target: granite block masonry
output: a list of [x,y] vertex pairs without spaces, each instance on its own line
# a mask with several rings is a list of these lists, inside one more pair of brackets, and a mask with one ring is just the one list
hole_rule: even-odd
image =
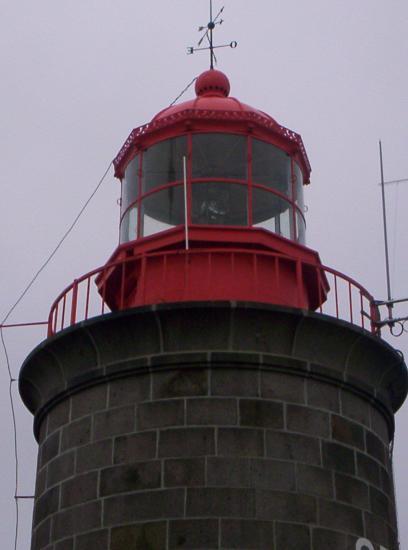
[[358,328],[332,318],[300,310],[249,303],[190,303],[128,310],[99,317],[74,326],[41,343],[26,360],[20,374],[20,393],[34,416],[34,431],[39,443],[38,468],[31,550],[236,549],[301,550],[398,549],[392,469],[389,447],[394,431],[394,413],[403,401],[407,388],[406,368],[400,356],[383,341]]

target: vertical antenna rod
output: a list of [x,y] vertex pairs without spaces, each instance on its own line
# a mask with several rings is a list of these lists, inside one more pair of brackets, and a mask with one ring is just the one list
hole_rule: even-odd
[[187,181],[187,161],[186,156],[183,156],[183,168],[184,190],[184,205],[185,227],[185,244],[186,250],[189,250],[189,236],[188,225],[189,221],[188,216],[188,204]]
[[[391,294],[391,283],[390,278],[389,257],[388,240],[387,225],[386,206],[385,197],[385,188],[384,175],[383,162],[382,143],[379,139],[379,150],[380,160],[381,180],[382,200],[383,222],[384,239],[385,251],[386,271],[387,285],[387,297],[390,303],[392,299]],[[391,318],[392,303],[388,304],[389,317]]]
[[213,29],[215,28],[215,24],[213,20],[213,11],[212,0],[210,0],[210,21],[208,25],[209,32],[210,50],[210,69],[214,69],[214,56],[213,37]]

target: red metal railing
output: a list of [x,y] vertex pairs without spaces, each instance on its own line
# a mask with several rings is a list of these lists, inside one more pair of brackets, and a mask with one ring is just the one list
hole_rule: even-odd
[[[152,253],[126,259],[105,265],[90,272],[77,279],[60,294],[51,307],[48,323],[48,335],[50,336],[74,324],[111,311],[106,302],[106,281],[113,272],[117,273],[116,310],[127,309],[125,295],[130,289],[126,287],[127,275],[133,271],[137,274],[137,291],[141,297],[145,296],[147,265],[151,262],[159,260],[163,262],[162,294],[166,296],[166,265],[171,256],[183,254],[187,257],[184,266],[184,285],[186,297],[189,297],[190,271],[189,256],[200,255],[208,255],[208,265],[211,266],[211,258],[220,253],[225,257],[229,256],[233,267],[236,255],[248,255],[253,261],[254,298],[256,299],[256,284],[258,259],[267,257],[273,262],[276,273],[276,281],[280,281],[280,274],[289,261],[293,263],[299,288],[303,285],[306,272],[312,272],[319,283],[316,287],[319,293],[318,300],[321,304],[316,311],[350,322],[378,335],[379,311],[372,296],[358,283],[349,277],[326,266],[312,264],[301,260],[270,252],[262,252],[245,249],[195,249],[187,251],[173,251]],[[326,294],[327,282],[331,290]]]

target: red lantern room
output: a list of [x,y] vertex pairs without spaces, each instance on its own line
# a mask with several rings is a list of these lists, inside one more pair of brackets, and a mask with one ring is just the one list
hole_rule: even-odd
[[122,181],[120,243],[107,265],[112,265],[97,278],[98,289],[111,310],[152,304],[184,301],[223,300],[253,301],[311,309],[315,309],[324,301],[328,287],[324,274],[316,267],[320,265],[319,254],[305,246],[305,227],[303,186],[309,183],[311,169],[301,137],[294,132],[280,125],[268,115],[230,96],[229,79],[219,70],[208,70],[196,80],[196,98],[163,110],[149,123],[132,131],[115,160],[115,175]]

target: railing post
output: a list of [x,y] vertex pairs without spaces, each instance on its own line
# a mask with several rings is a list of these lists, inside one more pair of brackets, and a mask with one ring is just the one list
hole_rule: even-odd
[[300,308],[304,307],[304,304],[302,304],[302,291],[303,287],[302,272],[302,264],[300,259],[296,260],[296,279],[297,289],[298,307]]
[[73,285],[72,293],[71,312],[70,324],[72,325],[75,324],[76,320],[77,309],[78,289],[78,283],[77,279],[75,279]]

